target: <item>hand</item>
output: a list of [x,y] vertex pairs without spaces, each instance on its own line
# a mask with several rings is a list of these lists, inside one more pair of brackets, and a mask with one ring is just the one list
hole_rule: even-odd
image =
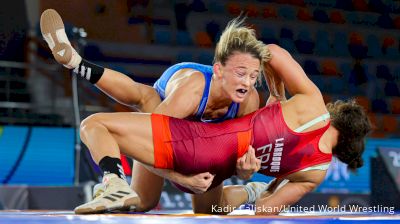
[[241,179],[246,180],[250,179],[252,177],[253,173],[257,172],[260,169],[261,165],[261,160],[256,158],[254,148],[250,145],[246,154],[245,154],[237,160],[236,169],[237,176]]
[[200,194],[206,192],[211,185],[215,176],[208,172],[198,174],[194,175],[186,176],[185,177],[179,184],[195,193],[196,194]]

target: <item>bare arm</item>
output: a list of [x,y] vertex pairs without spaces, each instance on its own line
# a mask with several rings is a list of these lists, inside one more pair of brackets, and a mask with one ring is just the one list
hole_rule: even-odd
[[284,209],[300,200],[303,196],[311,191],[316,188],[317,184],[310,182],[289,182],[282,187],[271,194],[268,194],[256,201],[256,215],[275,215],[280,213]]
[[276,73],[272,68],[269,63],[270,62],[265,62],[264,67],[264,77],[266,81],[269,91],[270,94],[266,104],[269,104],[278,101],[282,101],[286,100],[285,92],[285,88],[284,84],[282,80]]
[[214,177],[215,176],[208,172],[192,175],[183,175],[172,170],[161,169],[157,169],[143,164],[148,170],[158,175],[166,178],[173,182],[177,183],[186,188],[192,191],[197,194],[200,194],[206,192],[207,190],[211,185]]
[[153,87],[140,83],[136,82],[126,75],[116,71],[106,68],[102,76],[96,85],[100,90],[113,99],[118,102],[127,106],[137,105],[142,112],[152,112],[156,106],[160,103],[160,99],[157,93]]
[[[288,91],[292,96],[298,94],[311,95],[315,95],[317,94],[322,96],[319,90],[315,84],[309,79],[302,68],[293,58],[286,50],[277,45],[271,44],[267,46],[273,55],[268,64],[270,68],[269,69],[267,65],[267,71],[268,69],[272,70],[275,75],[273,75],[274,79],[281,80]],[[281,92],[282,84],[279,84],[279,88]]]

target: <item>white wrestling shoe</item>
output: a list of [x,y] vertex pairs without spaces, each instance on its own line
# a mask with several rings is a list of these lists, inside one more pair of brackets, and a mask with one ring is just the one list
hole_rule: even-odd
[[101,183],[97,183],[99,184],[94,185],[93,190],[92,199],[94,199],[101,195],[102,193],[103,195],[103,193],[105,189],[104,190],[104,185]]
[[[248,199],[247,203],[252,204],[254,204],[257,199],[259,199],[262,193],[268,190],[269,186],[272,184],[275,179],[273,181],[272,179],[269,183],[261,182],[250,182],[245,185],[244,188],[247,191],[248,195]],[[283,179],[279,184],[273,191],[277,191],[278,190],[290,181],[286,179]]]
[[106,174],[103,179],[104,192],[91,201],[85,204],[79,206],[74,209],[75,214],[85,214],[102,213],[107,211],[120,210],[132,209],[139,204],[140,200],[137,194],[130,187],[126,181],[120,178],[115,174]]
[[71,45],[66,34],[63,22],[59,14],[53,9],[46,9],[42,14],[40,20],[40,26],[42,35],[45,40],[49,46],[56,61],[68,68],[71,69],[78,67],[82,59],[81,57]]
[[244,187],[244,188],[247,192],[248,196],[248,200],[247,203],[252,204],[259,198],[260,198],[261,194],[267,190],[269,186],[269,183],[261,182],[248,182]]

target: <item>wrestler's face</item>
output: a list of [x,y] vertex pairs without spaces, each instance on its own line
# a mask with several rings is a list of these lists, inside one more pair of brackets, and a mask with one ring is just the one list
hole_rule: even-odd
[[249,94],[255,84],[260,73],[260,60],[248,53],[242,53],[236,52],[229,57],[225,63],[225,65],[219,64],[217,75],[221,82],[222,88],[225,94],[233,101],[237,103],[243,102]]

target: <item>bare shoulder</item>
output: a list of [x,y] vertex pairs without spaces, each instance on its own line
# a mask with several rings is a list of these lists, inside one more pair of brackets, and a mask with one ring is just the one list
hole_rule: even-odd
[[205,85],[205,80],[204,75],[200,72],[195,70],[189,69],[183,69],[174,74],[174,75],[169,81],[166,88],[166,95],[168,96],[169,94],[178,90],[183,90],[188,93],[202,93],[204,89]]
[[283,110],[291,111],[294,112],[298,114],[310,114],[310,116],[314,116],[314,114],[318,114],[325,113],[326,109],[324,101],[322,95],[318,94],[312,95],[298,94],[292,97],[284,103],[282,103],[283,107],[287,107]]
[[191,116],[196,112],[203,93],[204,88],[205,84],[205,80],[203,74],[199,72],[192,70],[185,69],[184,73],[178,74],[178,76],[172,77],[168,83],[166,90],[165,98],[155,110],[156,113],[163,114],[178,118],[185,118]]

